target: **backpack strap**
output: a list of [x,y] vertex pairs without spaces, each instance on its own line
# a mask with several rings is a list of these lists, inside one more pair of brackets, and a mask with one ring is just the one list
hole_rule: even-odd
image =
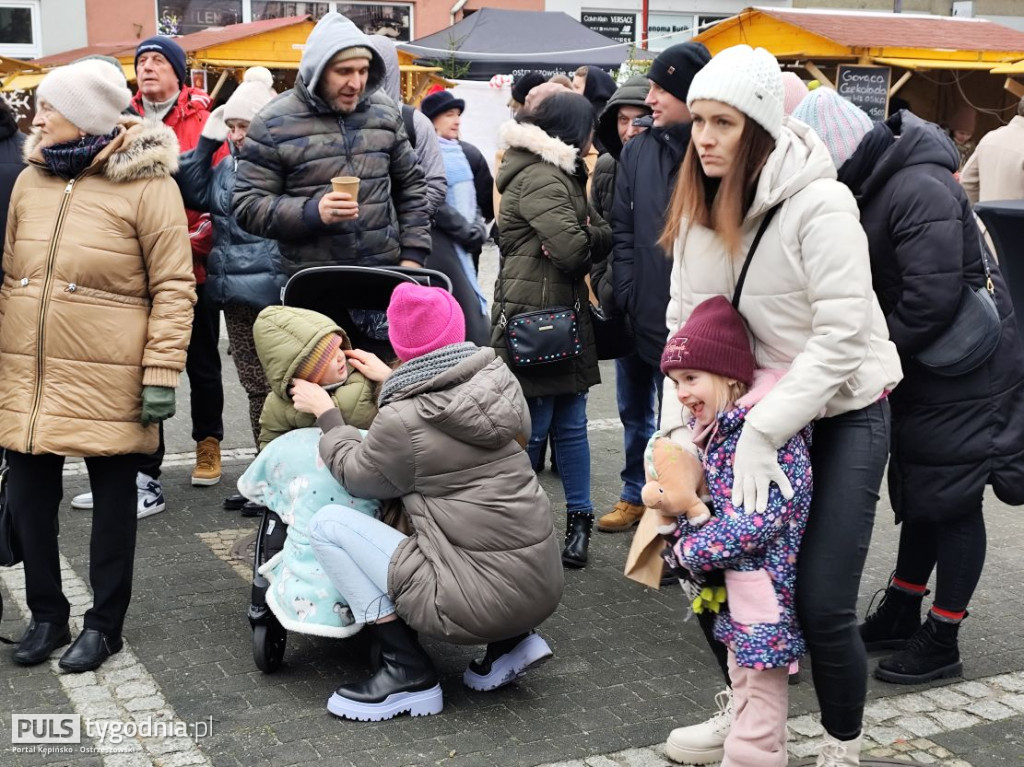
[[410,106],[403,103],[401,106],[402,117],[411,146],[415,150],[417,142],[417,137],[415,129],[414,116],[415,110]]

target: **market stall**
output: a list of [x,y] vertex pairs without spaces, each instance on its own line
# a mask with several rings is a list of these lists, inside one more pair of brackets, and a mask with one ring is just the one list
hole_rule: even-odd
[[855,103],[861,98],[861,107],[900,97],[921,117],[946,125],[967,106],[978,115],[974,139],[1009,120],[1023,91],[1007,90],[1006,67],[1024,59],[1024,33],[982,19],[883,13],[748,8],[734,17],[723,21],[696,37],[714,53],[740,43],[763,47],[772,52],[785,67],[831,87],[846,86]]

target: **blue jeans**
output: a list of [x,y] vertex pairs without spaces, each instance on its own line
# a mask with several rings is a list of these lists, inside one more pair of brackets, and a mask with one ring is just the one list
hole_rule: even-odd
[[550,432],[566,499],[567,510],[594,513],[590,493],[590,453],[587,430],[587,418],[586,414],[587,392],[579,393],[527,398],[533,427],[527,450],[532,465],[537,466],[543,448]]
[[660,417],[664,376],[658,367],[651,365],[634,354],[616,360],[616,393],[619,415],[623,428],[625,463],[620,475],[623,485],[621,499],[631,504],[642,505],[641,492],[645,479],[643,456],[649,440],[655,429]]
[[396,549],[406,536],[388,525],[370,516],[341,505],[328,505],[319,510],[310,521],[308,536],[315,555],[331,582],[348,603],[356,620],[362,623],[376,622],[395,611],[394,603],[388,597],[387,579],[390,563]]

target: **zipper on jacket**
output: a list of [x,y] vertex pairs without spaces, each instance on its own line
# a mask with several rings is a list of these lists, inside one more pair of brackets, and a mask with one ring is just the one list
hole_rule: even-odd
[[34,430],[41,398],[43,374],[45,318],[53,276],[53,268],[63,223],[70,201],[75,179],[69,179],[58,212],[56,223],[47,258],[45,277],[40,302],[40,310],[37,325],[37,336],[36,383],[32,408],[30,412],[27,446],[26,452],[31,454],[34,440]]

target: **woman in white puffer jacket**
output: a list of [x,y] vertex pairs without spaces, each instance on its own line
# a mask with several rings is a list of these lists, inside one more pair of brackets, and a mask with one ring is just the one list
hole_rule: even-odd
[[[886,397],[903,375],[872,287],[867,243],[853,195],[839,183],[828,150],[806,125],[783,118],[783,86],[777,61],[766,51],[743,45],[720,52],[694,79],[687,97],[693,120],[692,141],[684,160],[666,219],[662,245],[674,254],[667,322],[670,335],[680,328],[696,305],[715,294],[735,298],[744,264],[759,229],[765,232],[750,260],[738,307],[750,328],[757,366],[788,371],[750,414],[736,451],[733,502],[751,512],[764,506],[770,481],[791,495],[788,481],[776,462],[776,450],[805,425],[817,418],[811,451],[815,490],[798,569],[796,605],[812,658],[812,670],[826,736],[817,764],[823,766],[858,766],[867,670],[865,651],[857,630],[856,602],[888,450],[890,417]],[[732,718],[727,709],[712,722],[672,731],[667,746],[670,756],[714,761]],[[684,424],[681,409],[665,407],[661,429],[668,432]],[[665,403],[675,402],[673,383],[666,379]]]

